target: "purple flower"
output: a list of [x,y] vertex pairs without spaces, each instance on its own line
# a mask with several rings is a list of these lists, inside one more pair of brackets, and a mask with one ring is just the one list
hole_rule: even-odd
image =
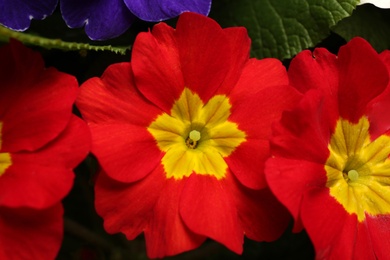
[[33,0],[35,1],[28,0],[0,0],[0,24],[17,31],[23,31],[29,28],[32,19],[37,19],[41,20],[53,13],[59,0]]
[[[211,0],[60,0],[60,7],[63,18],[70,28],[77,28],[85,26],[86,34],[93,40],[102,40],[116,37],[125,32],[137,17],[146,21],[160,21],[174,17],[186,11],[194,12],[206,15],[208,14],[211,6]],[[32,19],[42,19],[52,14],[58,4],[58,0],[0,0],[0,24],[17,31],[23,31],[29,28]]]

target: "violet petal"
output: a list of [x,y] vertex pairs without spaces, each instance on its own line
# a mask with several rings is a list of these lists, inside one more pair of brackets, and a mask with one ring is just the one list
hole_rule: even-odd
[[85,25],[85,31],[89,38],[93,40],[103,40],[116,37],[125,32],[130,26],[136,17],[131,13],[123,2],[123,0],[60,0],[60,6],[63,18],[68,26],[71,28],[78,28]]
[[29,28],[32,19],[36,19],[41,20],[52,14],[57,6],[58,0],[33,0],[35,1],[27,0],[0,0],[0,24],[13,30],[19,31],[23,31]]
[[189,11],[199,13],[204,15],[208,15],[211,5],[211,0],[151,0],[147,1],[143,0],[123,0],[132,13],[139,18],[146,21],[158,21],[165,20],[170,18],[175,17],[184,12]]

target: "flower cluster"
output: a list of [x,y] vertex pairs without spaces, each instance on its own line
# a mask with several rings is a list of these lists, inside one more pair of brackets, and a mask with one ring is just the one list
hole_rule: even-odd
[[[60,9],[64,20],[70,28],[79,28],[85,26],[86,34],[93,40],[102,40],[117,37],[126,31],[134,21],[137,18],[147,21],[160,21],[175,17],[186,11],[195,12],[206,15],[210,12],[211,0],[175,0],[171,1],[159,0],[146,1],[142,0],[108,0],[90,1],[68,0],[60,0]],[[43,19],[52,14],[56,8],[59,0],[28,1],[0,0],[0,24],[17,31],[23,31],[29,28],[32,19]]]
[[0,49],[0,55],[2,59],[0,65],[0,215],[0,259],[53,259],[57,254],[62,241],[63,224],[61,199],[69,192],[73,183],[73,168],[86,157],[90,147],[90,136],[87,126],[83,121],[72,114],[72,106],[78,94],[78,85],[75,77],[59,72],[52,68],[44,69],[43,61],[39,54],[28,49],[18,42],[14,41]]
[[[79,87],[75,77],[45,66],[41,56],[14,40],[0,48],[0,225],[0,259],[54,259],[59,251],[63,235],[63,207],[61,201],[72,188],[75,167],[91,152],[100,165],[94,184],[96,212],[104,219],[104,228],[110,234],[122,232],[130,241],[144,233],[148,258],[158,258],[174,255],[197,248],[210,238],[238,254],[242,254],[244,237],[258,241],[272,241],[278,239],[286,229],[292,216],[294,221],[293,232],[306,230],[313,244],[318,259],[388,259],[390,249],[390,50],[379,54],[363,38],[355,38],[342,47],[336,55],[323,48],[303,51],[293,58],[287,70],[276,58],[261,59],[249,58],[251,41],[244,27],[222,28],[212,19],[200,14],[209,12],[210,1],[139,1],[122,0],[82,2],[60,0],[62,15],[70,27],[86,26],[87,34],[92,38],[104,38],[116,36],[126,30],[135,16],[150,21],[166,19],[192,9],[198,13],[186,12],[180,15],[175,29],[164,23],[156,24],[151,31],[139,33],[133,45],[130,61],[110,65],[101,76],[88,79]],[[33,18],[41,19],[53,12],[56,1],[20,3],[27,12],[1,14],[5,9],[0,7],[0,22],[14,29],[25,29]],[[74,103],[80,113],[80,118],[72,113]],[[6,8],[10,1],[0,0]],[[114,17],[110,23],[103,17]]]

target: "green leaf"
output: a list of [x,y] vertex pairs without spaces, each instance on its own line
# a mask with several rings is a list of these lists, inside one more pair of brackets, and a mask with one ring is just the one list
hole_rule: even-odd
[[124,55],[130,48],[130,46],[120,47],[114,47],[110,45],[100,46],[96,45],[92,45],[85,43],[73,42],[69,42],[63,41],[59,39],[51,39],[39,36],[26,33],[12,31],[4,27],[0,26],[0,41],[8,42],[9,38],[14,38],[28,45],[36,45],[48,49],[59,49],[68,51],[73,50],[78,50],[78,51],[82,50],[105,51],[110,51],[115,53]]
[[340,20],[350,15],[360,0],[218,0],[213,2],[213,6],[211,16],[217,20],[223,27],[232,26],[245,26],[252,40],[252,55],[258,58],[271,57],[275,57],[281,59],[290,58],[302,50],[314,46],[330,34],[330,27],[334,26]]
[[370,4],[367,4],[360,6],[355,10],[351,16],[339,22],[332,30],[347,40],[349,40],[356,36],[360,36],[368,40],[375,49],[380,52],[386,49],[390,49],[390,9],[381,9],[374,6]]

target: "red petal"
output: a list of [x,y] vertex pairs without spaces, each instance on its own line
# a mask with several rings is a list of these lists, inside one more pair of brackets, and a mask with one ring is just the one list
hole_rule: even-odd
[[152,32],[144,33],[140,33],[135,40],[132,52],[132,66],[134,73],[137,87],[147,99],[167,113],[169,113],[175,100],[177,100],[185,87],[183,79],[182,70],[179,56],[179,52],[174,33],[174,29],[163,23],[161,23],[153,27]]
[[287,227],[288,224],[291,217],[288,212],[276,199],[271,193],[269,189],[254,190],[248,189],[240,184],[232,175],[228,175],[227,180],[228,184],[232,191],[237,207],[240,220],[244,230],[245,235],[249,238],[258,241],[273,241],[280,237]]
[[336,56],[323,48],[317,48],[312,52],[308,50],[300,52],[291,62],[288,71],[288,75],[290,80],[290,84],[302,93],[305,93],[312,89],[319,89],[328,96],[332,96],[336,99],[338,84],[338,79],[339,79],[337,63],[338,61]]
[[366,113],[368,117],[370,124],[370,129],[369,129],[371,140],[374,140],[380,136],[384,134],[390,130],[390,113],[388,113],[390,110],[390,86],[385,92],[373,100],[368,106]]
[[323,165],[326,161],[329,155],[328,144],[330,139],[330,135],[334,130],[336,123],[336,118],[332,118],[328,122],[329,114],[329,109],[331,106],[321,94],[320,91],[314,90],[308,91],[295,110],[283,113],[280,123],[274,125],[273,134],[271,141],[271,150],[273,155],[286,158],[311,161]]
[[339,103],[340,115],[344,118],[348,119],[352,122],[357,122],[364,114],[368,103],[374,98],[384,91],[389,81],[389,74],[386,67],[375,50],[371,46],[368,42],[361,38],[354,38],[346,45],[340,48],[339,55],[339,69],[340,73],[339,86]]
[[85,122],[73,114],[68,125],[65,129],[53,142],[39,150],[32,153],[17,153],[12,155],[23,156],[23,163],[32,163],[61,168],[72,170],[88,155],[91,145],[91,139],[89,130]]
[[[371,238],[371,242],[375,255],[378,259],[386,259],[390,254],[390,237],[389,239],[390,233],[390,216],[388,215],[375,216],[370,216],[366,214],[366,221],[361,224],[367,226],[368,233],[367,235]],[[364,246],[362,249],[363,250]]]
[[[231,50],[234,50],[234,56],[231,57],[230,69],[228,73],[225,77],[224,81],[220,87],[215,94],[226,94],[230,92],[232,88],[234,88],[238,80],[245,65],[249,60],[249,56],[251,41],[248,35],[247,30],[243,27],[231,27],[223,29],[223,30],[226,35],[227,42],[224,44],[229,44]],[[229,53],[232,54],[232,52]]]
[[60,248],[63,234],[63,221],[62,217],[63,213],[62,205],[59,203],[49,209],[35,211],[27,209],[13,209],[4,207],[0,207],[0,258],[9,260],[32,259],[55,259]]
[[63,199],[70,190],[72,186],[74,177],[72,171],[67,169],[56,168],[53,166],[38,165],[30,163],[23,163],[23,156],[13,156],[14,164],[7,169],[6,173],[1,176],[0,183],[0,187],[2,190],[0,197],[0,206],[17,207],[30,207],[38,209],[43,209],[49,207]]
[[270,156],[269,151],[269,145],[268,141],[271,133],[271,125],[280,118],[282,111],[290,107],[298,101],[301,95],[294,89],[286,85],[288,81],[285,69],[279,61],[275,59],[256,60],[252,59],[246,66],[236,86],[228,96],[232,105],[230,120],[237,123],[239,128],[245,132],[247,141],[239,146],[230,156],[225,159],[232,171],[241,182],[241,183],[250,188],[259,189],[266,186],[263,175],[263,171],[265,160]]
[[265,173],[268,184],[271,190],[281,203],[285,205],[293,216],[295,221],[294,231],[298,231],[302,228],[300,220],[300,212],[302,205],[302,199],[306,196],[305,194],[313,188],[324,187],[327,180],[325,170],[323,165],[305,161],[280,158],[271,158],[266,162]]
[[155,140],[145,127],[141,127],[129,124],[116,124],[112,123],[106,124],[95,124],[91,123],[90,128],[93,142],[92,152],[97,158],[102,167],[108,176],[118,181],[125,182],[133,182],[141,179],[151,172],[161,163],[161,159],[164,154],[158,148]]
[[240,145],[229,157],[224,158],[229,167],[233,174],[237,177],[241,184],[242,184],[248,188],[257,189],[263,188],[267,186],[264,175],[264,170],[265,160],[270,157],[269,145],[269,141],[259,140],[254,140],[250,139]]
[[[0,65],[0,78],[3,86],[24,82],[30,82],[34,80],[40,74],[41,74],[44,68],[44,62],[40,54],[24,46],[21,42],[11,39],[9,44],[4,45],[0,49],[1,56],[3,61]],[[0,96],[1,104],[4,104],[7,100],[4,96]],[[20,76],[22,75],[26,76],[25,78]],[[27,86],[19,86],[23,88]],[[9,103],[11,103],[8,99]]]
[[0,205],[12,207],[19,207],[23,206],[37,208],[46,208],[59,202],[70,190],[73,184],[73,168],[85,158],[89,151],[89,133],[87,127],[83,121],[74,116],[71,122],[60,136],[48,145],[38,151],[31,153],[19,153],[11,154],[12,164],[0,178]]
[[244,68],[236,85],[231,95],[244,95],[250,97],[252,93],[256,93],[262,90],[266,89],[270,87],[277,86],[288,85],[289,81],[286,70],[282,63],[279,60],[271,58],[266,58],[261,60],[255,59],[251,59],[246,63]]
[[[176,36],[180,57],[180,61],[184,79],[184,85],[200,95],[203,102],[207,102],[219,88],[227,76],[232,66],[233,62],[237,61],[237,56],[242,54],[242,48],[247,51],[248,45],[247,39],[243,39],[243,46],[240,46],[237,50],[231,49],[232,40],[227,38],[234,34],[230,31],[228,34],[212,19],[198,14],[190,13],[184,13],[179,18],[177,23]],[[239,70],[234,72],[238,74]]]
[[182,191],[187,179],[180,180],[168,179],[155,206],[154,211],[151,217],[149,226],[145,231],[146,244],[148,257],[153,258],[161,258],[165,256],[175,255],[198,247],[206,240],[205,236],[195,234],[191,230],[187,228],[179,214],[179,203]]
[[2,82],[0,92],[0,118],[3,123],[2,136],[2,151],[11,152],[15,152],[23,150],[32,151],[41,147],[58,136],[68,123],[72,113],[72,106],[78,93],[78,85],[77,80],[73,76],[62,73],[52,68],[44,69],[42,58],[36,53],[13,40],[10,45],[6,45],[0,49],[0,55],[3,61],[0,66],[0,81]]
[[23,156],[13,156],[14,164],[7,169],[6,173],[1,176],[0,181],[0,186],[1,190],[0,201],[0,206],[17,207],[30,207],[38,209],[43,209],[51,206],[63,199],[70,190],[72,186],[74,176],[71,170],[59,168],[52,166],[39,165],[30,163],[23,163]]
[[[339,83],[338,58],[327,50],[322,48],[317,48],[312,53],[309,51],[304,51],[298,54],[291,62],[288,73],[290,84],[306,95],[299,106],[300,108],[294,112],[285,114],[282,119],[284,125],[296,136],[300,136],[305,142],[301,141],[300,145],[304,145],[304,149],[292,145],[295,151],[300,153],[296,158],[306,154],[315,157],[324,157],[320,154],[325,152],[329,141],[329,134],[333,132],[339,117],[337,98]],[[284,142],[281,137],[279,141]],[[319,152],[317,147],[321,147]],[[320,134],[311,134],[313,133],[322,133]],[[296,143],[295,141],[289,143]]]
[[161,166],[158,168],[141,180],[130,184],[119,183],[111,179],[103,172],[98,175],[95,187],[95,206],[98,213],[104,220],[104,226],[108,233],[112,233],[123,232],[130,241],[138,235],[145,229],[151,219],[154,206],[160,196],[166,180]]
[[336,202],[334,198],[330,197],[329,193],[329,189],[324,186],[322,189],[317,189],[307,192],[302,204],[301,219],[314,245],[318,259],[332,259],[331,256],[343,259],[352,259],[353,244],[355,241],[355,236],[357,224],[357,219],[354,215],[351,219],[340,204]]
[[383,62],[387,68],[390,73],[390,50],[387,50],[383,51],[381,54],[380,52],[380,57]]
[[[367,223],[358,223],[357,227],[354,225],[352,226],[352,223],[355,224],[355,216],[349,216],[349,220],[347,221],[351,222],[352,227],[349,233],[346,228],[350,225],[346,224],[343,231],[344,237],[340,237],[339,243],[342,243],[348,239],[351,241],[351,246],[353,249],[353,255],[350,259],[365,259],[363,260],[370,259],[375,260],[380,259],[374,250],[373,243],[372,238],[371,240],[371,235],[366,224]],[[389,248],[386,248],[387,253],[386,256],[388,256]]]
[[[130,64],[128,63],[113,64],[107,69],[101,79],[97,78],[93,78],[82,85],[80,95],[77,101],[77,105],[81,111],[82,115],[89,123],[91,131],[93,142],[92,152],[96,155],[103,168],[111,178],[125,182],[132,182],[140,179],[155,169],[163,154],[159,150],[153,137],[148,133],[146,128],[161,111],[147,101],[138,91],[135,86]],[[109,102],[112,106],[106,107]]]
[[[339,81],[338,60],[336,56],[325,49],[321,48],[317,48],[312,53],[309,51],[304,51],[298,54],[292,61],[289,67],[288,74],[290,80],[290,84],[301,92],[305,93],[311,90],[318,89],[318,96],[321,97],[318,102],[317,107],[312,106],[313,111],[321,112],[319,120],[331,122],[330,127],[332,127],[330,131],[333,132],[336,122],[339,118],[337,94],[338,94]],[[312,98],[313,102],[317,97],[308,97],[309,102]],[[329,132],[328,128],[324,132]],[[307,115],[303,115],[304,118]]]
[[232,104],[230,120],[238,123],[240,129],[245,131],[249,138],[268,140],[271,132],[271,124],[280,118],[282,111],[290,108],[298,102],[301,96],[297,91],[287,85],[288,81],[286,71],[282,64],[277,59],[269,59],[259,60],[251,59],[246,65],[238,82],[232,91],[229,95],[230,104]]
[[302,204],[302,211],[301,215],[302,221],[314,245],[316,252],[316,258],[321,259],[377,259],[374,254],[371,240],[367,228],[364,223],[358,223],[356,215],[351,215],[346,212],[342,205],[329,195],[329,191],[326,187],[321,189],[314,189],[307,193]]
[[[370,102],[366,113],[369,119],[370,123],[370,135],[372,140],[374,140],[381,135],[389,131],[390,127],[390,113],[388,113],[390,110],[390,82],[384,92]],[[384,63],[387,67],[390,76],[390,51],[385,51],[380,54],[380,57]]]
[[108,67],[101,78],[93,78],[82,84],[79,96],[76,103],[86,121],[96,123],[129,123],[142,126],[148,126],[151,122],[161,111],[151,104],[140,94],[135,85],[130,63],[118,63]]
[[244,232],[238,218],[237,211],[234,200],[229,189],[223,182],[219,181],[214,176],[207,176],[192,174],[189,178],[183,190],[180,200],[180,215],[187,226],[194,232],[211,238],[224,245],[232,251],[238,254],[242,253],[243,236]]

